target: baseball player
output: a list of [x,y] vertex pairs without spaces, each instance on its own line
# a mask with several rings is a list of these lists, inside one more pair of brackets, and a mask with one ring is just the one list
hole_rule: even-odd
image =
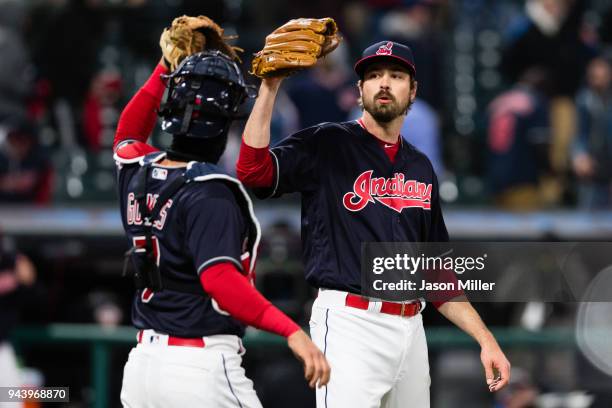
[[[23,382],[16,356],[12,345],[9,339],[12,329],[20,323],[20,313],[24,306],[34,304],[37,293],[35,286],[37,272],[35,267],[28,257],[12,250],[0,233],[0,387],[21,387]],[[26,405],[18,401],[0,401],[0,408],[21,408]]]
[[[286,337],[290,348],[304,364],[305,376],[311,387],[328,383],[330,370],[322,353],[298,326],[263,297],[252,285],[260,231],[250,200],[239,181],[226,174],[215,164],[225,149],[229,124],[248,94],[240,68],[233,59],[217,50],[209,50],[186,57],[171,74],[163,59],[145,84],[132,98],[121,115],[114,143],[114,157],[117,163],[120,207],[123,225],[132,247],[125,257],[133,262],[137,289],[132,310],[133,323],[138,330],[138,345],[131,350],[124,372],[121,400],[125,407],[261,407],[250,380],[246,376],[240,362],[245,351],[241,341],[246,324]],[[159,111],[163,129],[172,135],[172,146],[163,152],[145,143],[153,127],[167,83],[168,98]]]
[[[288,137],[272,149],[268,149],[271,113],[284,73],[264,75],[257,99],[246,126],[237,167],[238,178],[246,185],[256,187],[257,195],[275,197],[292,192],[300,192],[302,200],[302,233],[306,280],[320,291],[313,305],[310,325],[312,338],[325,354],[334,373],[326,387],[317,390],[317,407],[397,407],[428,407],[430,379],[427,349],[421,314],[424,302],[420,300],[398,303],[368,299],[361,296],[360,255],[362,242],[443,242],[449,239],[440,206],[438,183],[430,161],[401,137],[399,131],[417,91],[414,60],[410,48],[397,42],[385,41],[367,47],[353,68],[360,78],[358,85],[364,114],[358,120],[341,123],[324,123],[300,131]],[[468,301],[434,302],[442,314],[475,339],[481,346],[481,357],[490,391],[496,391],[507,385],[511,366],[493,336]],[[447,301],[462,293],[447,293]],[[410,189],[409,185],[425,187]]]

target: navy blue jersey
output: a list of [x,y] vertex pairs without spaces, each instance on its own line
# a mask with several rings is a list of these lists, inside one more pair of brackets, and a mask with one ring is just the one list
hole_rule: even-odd
[[272,188],[255,190],[259,197],[277,197],[285,193],[300,192],[302,201],[302,240],[306,279],[314,287],[342,290],[357,293],[361,293],[361,274],[360,259],[362,242],[448,242],[448,235],[440,207],[437,179],[432,166],[426,156],[404,140],[392,164],[377,140],[356,122],[340,123],[326,123],[300,131],[290,136],[271,149],[275,170],[275,179]]
[[[193,163],[197,166],[190,165],[192,182],[187,183],[163,206],[157,219],[153,223],[153,248],[162,278],[168,277],[201,289],[201,295],[164,289],[155,293],[148,289],[138,290],[133,301],[132,318],[134,326],[141,329],[151,329],[178,337],[197,337],[221,334],[244,335],[244,326],[219,308],[215,301],[205,294],[199,279],[199,274],[208,267],[220,262],[230,262],[245,273],[241,260],[252,221],[248,220],[240,200],[248,201],[248,197],[239,197],[241,188],[238,181],[230,177],[216,172],[216,167],[209,164]],[[135,195],[136,174],[140,171],[142,161],[118,159],[118,187],[123,226],[131,245],[137,246],[144,245],[142,217]],[[155,163],[164,157],[166,153],[154,153],[144,158],[152,163],[147,182],[148,201],[151,207],[162,189],[182,173],[188,173],[185,168],[164,167]],[[258,235],[253,243],[256,253]]]

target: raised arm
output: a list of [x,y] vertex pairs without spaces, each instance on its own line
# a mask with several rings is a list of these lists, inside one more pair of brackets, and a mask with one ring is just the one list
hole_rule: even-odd
[[[275,100],[283,78],[291,73],[314,66],[319,59],[333,51],[340,43],[337,26],[334,20],[330,18],[314,19],[302,18],[289,21],[267,36],[263,49],[256,54],[252,62],[252,73],[262,79],[258,97],[245,127],[240,155],[236,167],[238,177],[246,186],[269,188],[274,185],[274,165],[268,149],[270,142],[270,126]],[[271,194],[282,193],[283,188],[277,189],[282,175],[276,174],[277,185]],[[296,190],[295,186],[288,186],[287,192]],[[276,156],[277,162],[282,161]],[[282,164],[286,168],[286,163]],[[303,40],[307,37],[308,41]]]
[[146,143],[157,121],[157,114],[165,89],[165,85],[161,77],[162,74],[166,74],[168,70],[164,64],[162,58],[149,78],[130,100],[122,112],[118,124],[116,133],[113,144],[113,151],[122,142],[128,140],[132,140]]
[[243,137],[244,142],[249,146],[256,148],[261,148],[268,147],[270,140],[270,127],[274,105],[280,86],[282,82],[282,78],[270,78],[262,80],[258,96],[251,113],[246,124]]
[[245,127],[242,144],[238,161],[236,165],[236,173],[241,182],[250,187],[271,187],[274,177],[274,168],[268,148],[270,143],[270,127],[274,105],[283,78],[269,78],[262,80],[257,99]]

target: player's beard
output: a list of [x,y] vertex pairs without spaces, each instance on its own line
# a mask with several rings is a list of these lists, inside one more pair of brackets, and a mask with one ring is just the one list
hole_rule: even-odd
[[[374,95],[374,97],[370,99],[363,98],[363,107],[378,123],[388,123],[401,115],[405,115],[412,105],[412,101],[409,98],[404,104],[400,104],[392,94],[383,92],[381,91]],[[388,97],[391,101],[389,103],[383,104],[377,101],[377,99],[383,96]]]

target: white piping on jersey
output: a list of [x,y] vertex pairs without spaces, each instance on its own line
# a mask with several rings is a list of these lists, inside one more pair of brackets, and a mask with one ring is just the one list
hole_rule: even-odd
[[133,139],[126,139],[124,140],[123,140],[115,146],[114,151],[115,152],[121,147],[125,144],[133,142],[137,142],[137,140]]
[[225,316],[230,316],[230,314],[224,310],[218,305],[217,301],[213,298],[211,298],[211,303],[213,307],[214,310],[218,313]]
[[234,258],[227,256],[220,256],[218,257],[212,258],[208,260],[198,267],[197,271],[198,275],[200,275],[202,270],[206,267],[212,263],[215,263],[219,261],[224,260],[230,261],[235,264],[240,269],[238,270],[243,271],[243,268],[241,262],[240,262]]
[[133,142],[137,142],[137,140],[132,139],[128,139],[120,142],[115,148],[115,150],[113,156],[114,160],[119,163],[124,164],[130,164],[139,162],[141,158],[141,156],[136,157],[131,159],[126,159],[119,156],[117,152],[120,148],[129,143]]
[[[125,140],[119,143],[115,149],[115,152],[113,156],[114,160],[120,163],[124,164],[128,164],[139,163],[142,167],[144,158],[147,154],[130,159],[126,159],[118,156],[117,151],[125,144],[129,142],[138,142],[137,140],[129,139],[130,140]],[[152,161],[152,166],[156,167],[168,169],[176,169],[185,168],[185,166],[166,166],[155,163],[160,160],[166,156],[166,152],[161,151]]]
[[275,153],[270,149],[269,151],[270,153],[274,159],[276,168],[276,172],[275,183],[274,188],[271,194],[264,198],[269,198],[274,196],[275,195],[279,185],[280,177],[280,171],[279,162],[277,157]]
[[[160,152],[159,152],[157,156],[156,156],[151,159],[151,163],[154,163],[166,157],[166,152],[162,151]],[[144,160],[147,155],[143,155],[140,159],[139,163],[142,167],[143,166],[145,165]]]
[[152,163],[152,167],[166,169],[184,169],[187,167],[185,166],[169,166],[161,165],[156,163]]
[[[194,177],[193,181],[205,181],[217,179],[221,179],[229,181],[237,185],[239,189],[242,193],[247,203],[250,217],[256,228],[256,238],[253,247],[253,253],[251,258],[248,272],[250,273],[254,270],[257,257],[258,247],[261,236],[261,227],[254,213],[253,204],[244,187],[240,181],[230,176],[222,174],[210,174],[212,175]],[[187,166],[188,171],[196,162],[192,161]]]
[[[167,166],[156,163],[162,159],[166,158],[167,154],[168,153],[164,151],[160,151],[158,155],[159,156],[157,156],[151,160],[151,165],[154,167],[162,168],[167,169],[177,169],[188,168],[188,163],[184,165],[178,166]],[[140,161],[141,167],[144,163],[144,158],[143,156],[141,163]]]

